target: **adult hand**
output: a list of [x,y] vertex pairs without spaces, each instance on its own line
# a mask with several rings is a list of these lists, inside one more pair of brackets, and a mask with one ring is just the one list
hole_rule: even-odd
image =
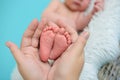
[[[65,79],[72,80],[77,80],[81,71],[84,61],[84,56],[83,51],[86,41],[88,37],[88,33],[86,32],[82,33],[77,40],[77,37],[76,39],[74,38],[73,43],[62,55],[61,57],[57,59],[53,65],[54,66],[50,66],[48,63],[44,63],[40,60],[38,50],[38,45],[40,34],[42,30],[43,27],[45,26],[46,22],[45,20],[41,21],[38,26],[38,21],[36,20],[34,20],[30,25],[24,34],[23,37],[20,50],[14,43],[8,42],[7,41],[7,46],[9,47],[13,54],[17,62],[19,70],[22,76],[25,80],[59,80],[57,79],[63,80],[67,80]],[[65,22],[61,22],[59,20],[57,25],[67,27],[65,28],[70,27],[67,25],[63,23]],[[70,35],[74,37],[76,37],[72,35]]]
[[8,42],[6,43],[9,48],[11,51],[13,55],[16,60],[18,67],[19,71],[24,79],[25,80],[46,80],[47,78],[47,77],[50,67],[48,63],[44,63],[41,61],[40,60],[38,50],[38,45],[40,34],[42,30],[42,27],[44,27],[46,22],[44,21],[46,20],[42,20],[39,24],[37,20],[33,20],[26,31],[25,32],[23,36],[21,44],[21,48],[20,49],[13,43],[12,42]]
[[73,32],[73,33],[70,33],[74,35],[71,35],[72,39],[74,39],[72,43],[64,53],[55,61],[49,72],[48,77],[49,80],[78,80],[84,63],[84,47],[88,38],[89,34],[88,32],[84,32],[79,35],[79,37],[76,36],[74,32],[75,31],[71,31],[72,29],[70,31],[70,25],[69,25],[62,21],[57,21],[57,25],[69,29],[69,31]]

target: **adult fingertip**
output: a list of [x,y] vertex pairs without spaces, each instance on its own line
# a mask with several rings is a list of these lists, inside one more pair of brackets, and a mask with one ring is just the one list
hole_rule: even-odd
[[74,47],[75,45],[74,49],[75,47],[76,51],[83,51],[84,46],[85,47],[87,40],[89,36],[89,32],[87,31],[85,31],[81,33],[78,38],[77,41],[76,40]]
[[39,23],[37,19],[36,18],[32,20],[31,23],[32,24],[38,25],[38,23]]
[[46,22],[49,21],[45,18],[42,18],[39,23],[39,26],[42,31],[44,29],[48,23]]
[[16,44],[13,43],[9,41],[5,43],[7,44],[6,45],[9,49],[14,57],[19,64],[23,57],[23,53],[22,55],[19,49]]
[[11,42],[9,41],[8,41],[5,43],[7,47],[10,47]]
[[79,35],[82,36],[86,41],[89,37],[89,32],[88,31],[84,31]]
[[42,22],[44,24],[46,24],[48,20],[46,19],[48,18],[43,18],[39,21]]

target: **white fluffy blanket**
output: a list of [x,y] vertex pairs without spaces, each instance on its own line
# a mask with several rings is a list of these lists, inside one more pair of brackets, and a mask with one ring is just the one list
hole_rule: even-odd
[[103,12],[100,12],[95,15],[89,25],[89,28],[90,36],[85,49],[85,62],[84,67],[79,80],[98,80],[97,75],[98,72],[101,66],[110,61],[114,59],[120,55],[120,49],[119,45],[120,35],[120,0],[105,0],[105,8]]
[[[116,58],[120,53],[119,43],[120,37],[120,0],[105,0],[105,8],[103,12],[100,12],[95,15],[89,25],[89,28],[90,36],[85,49],[85,62],[83,70],[80,77],[80,80],[98,80],[97,75],[98,72],[101,66],[105,64],[105,63],[110,61]],[[17,69],[15,69],[12,75],[12,80],[22,80],[22,78],[19,73]],[[89,6],[92,7],[92,6],[93,5]],[[94,0],[93,1],[94,3]]]

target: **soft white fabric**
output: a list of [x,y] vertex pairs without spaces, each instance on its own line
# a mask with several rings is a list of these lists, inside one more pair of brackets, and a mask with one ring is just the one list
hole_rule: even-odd
[[105,0],[105,10],[102,12],[97,13],[93,18],[89,25],[89,28],[90,36],[85,49],[85,62],[84,67],[79,80],[98,80],[97,75],[98,72],[101,66],[105,64],[105,63],[110,61],[114,59],[120,55],[119,41],[120,37],[120,0]]
[[17,66],[16,66],[13,71],[11,75],[11,80],[23,80],[23,79],[21,75],[18,70]]
[[[98,80],[97,75],[97,73],[100,67],[107,62],[108,62],[116,58],[120,53],[119,43],[120,37],[120,6],[120,0],[105,0],[105,8],[103,12],[100,12],[95,15],[89,25],[89,29],[90,35],[89,39],[86,45],[85,52],[85,62],[83,70],[80,77],[80,80]],[[16,67],[12,74],[12,80],[22,80],[22,78],[19,73],[17,69]],[[93,3],[92,4],[90,7],[92,7]],[[88,12],[90,9],[89,7]],[[95,0],[91,0],[93,1]]]

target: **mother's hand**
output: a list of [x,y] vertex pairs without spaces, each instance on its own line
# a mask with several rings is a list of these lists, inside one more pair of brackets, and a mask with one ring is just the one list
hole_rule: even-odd
[[[41,32],[43,28],[46,24],[47,23],[46,20],[42,20],[39,24],[37,20],[34,20],[30,25],[26,31],[25,32],[23,36],[23,38],[21,44],[21,48],[19,49],[15,44],[11,42],[7,42],[7,46],[9,47],[12,52],[13,55],[17,62],[19,70],[22,76],[25,80],[77,80],[82,69],[82,67],[84,63],[84,55],[83,53],[84,47],[86,43],[88,36],[88,32],[84,32],[79,36],[77,40],[72,40],[74,41],[72,45],[57,59],[53,65],[54,66],[50,66],[48,63],[44,63],[40,60],[38,50],[39,49],[38,47],[39,39]],[[71,27],[70,26],[65,24],[64,22],[58,21],[57,25],[59,26],[63,26],[67,28]],[[73,34],[72,36],[74,37]]]
[[19,70],[22,76],[25,80],[46,80],[47,78],[47,77],[50,67],[48,63],[44,63],[40,60],[38,51],[38,47],[39,39],[41,32],[42,28],[44,27],[46,22],[44,21],[46,20],[42,20],[39,24],[37,20],[33,20],[26,31],[25,32],[23,36],[21,44],[21,48],[19,49],[14,43],[10,42],[5,43],[7,44],[7,45],[10,49],[13,55],[17,62]]
[[79,36],[79,37],[75,35],[75,31],[74,33],[73,29],[69,28],[72,26],[68,24],[67,24],[64,22],[60,20],[58,22],[57,20],[57,25],[60,26],[64,27],[65,28],[71,32],[70,34],[72,34],[71,36],[73,40],[74,38],[73,42],[63,54],[55,61],[49,72],[48,79],[51,80],[79,80],[79,77],[83,67],[84,63],[84,48],[87,40],[89,36],[89,33],[85,31],[86,32],[82,32]]

